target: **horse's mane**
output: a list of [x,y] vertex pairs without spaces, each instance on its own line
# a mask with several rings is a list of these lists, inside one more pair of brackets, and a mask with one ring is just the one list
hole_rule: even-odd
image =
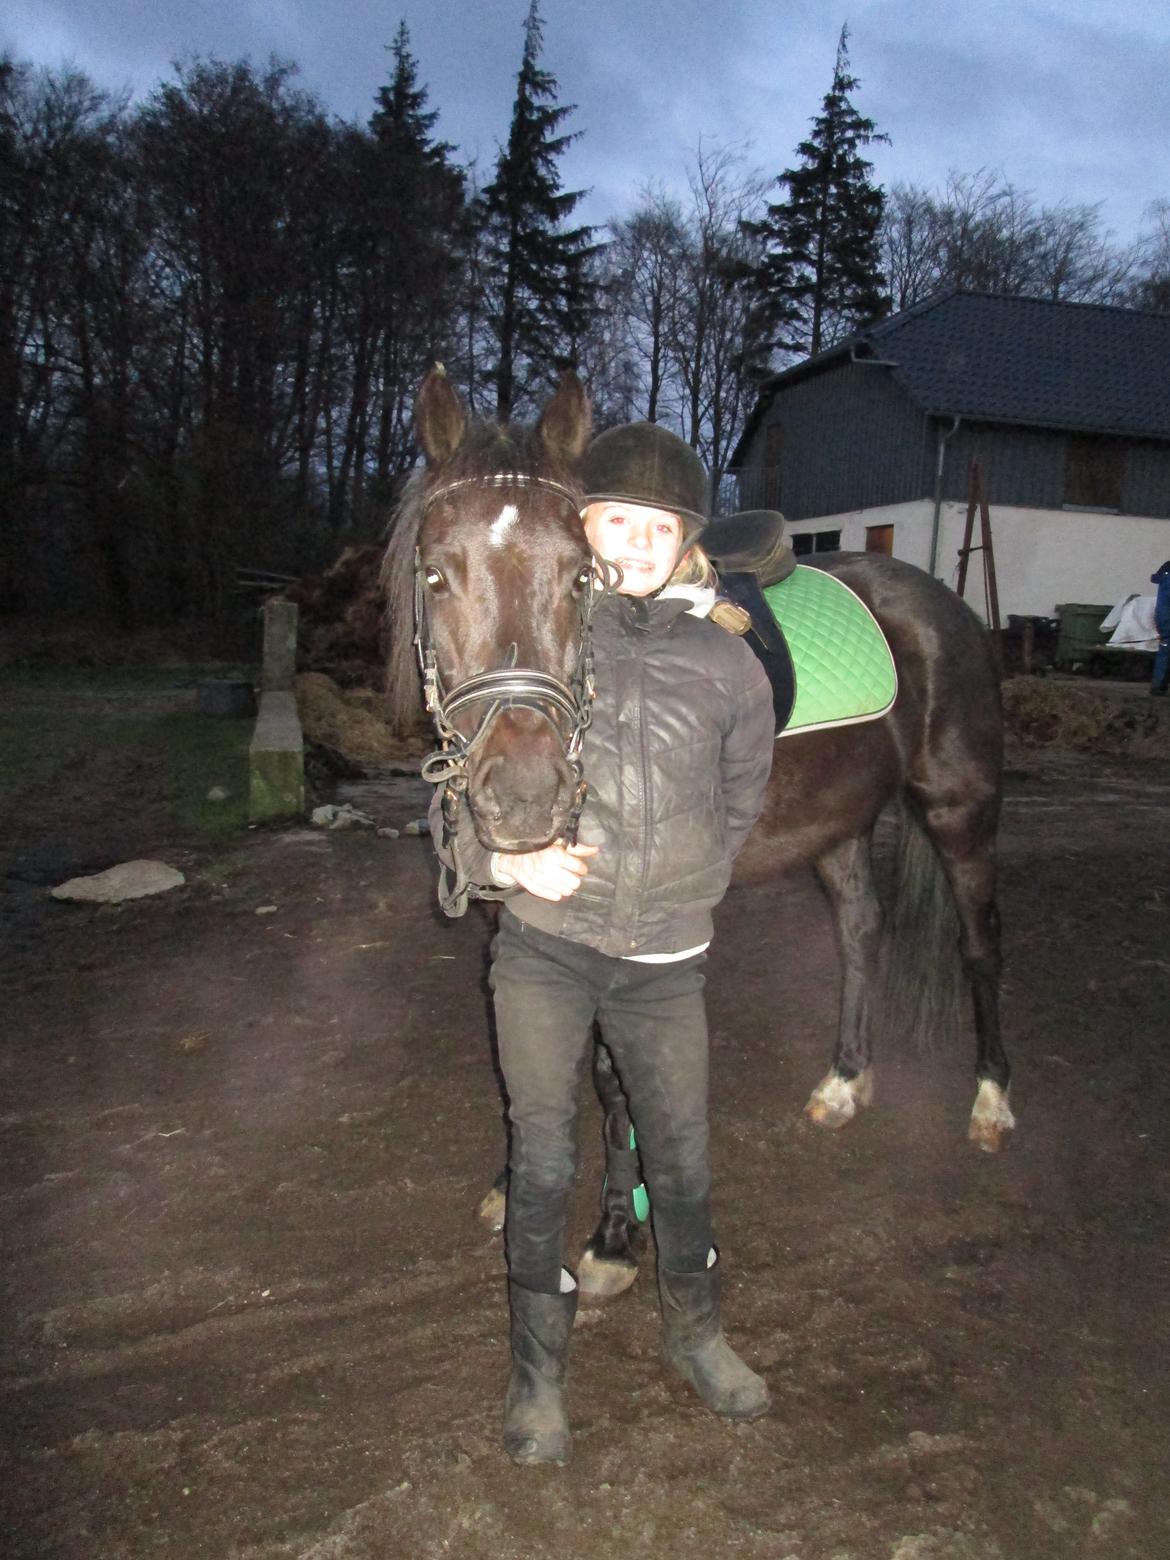
[[416,723],[422,711],[421,685],[414,644],[414,584],[416,547],[428,497],[437,487],[462,479],[509,473],[541,476],[574,486],[578,478],[552,454],[533,426],[470,422],[455,454],[441,468],[424,467],[412,475],[393,518],[380,576],[385,606],[388,651],[385,680],[385,710],[392,728],[403,731]]

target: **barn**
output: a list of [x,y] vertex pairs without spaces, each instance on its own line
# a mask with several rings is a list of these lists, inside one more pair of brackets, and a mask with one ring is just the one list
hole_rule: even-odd
[[[798,553],[849,549],[886,551],[955,582],[976,464],[989,509],[1001,614],[1050,615],[1061,602],[1113,603],[1132,593],[1151,593],[1150,574],[1170,553],[1170,317],[1117,307],[953,291],[901,312],[766,380],[732,460],[737,506],[783,509]],[[968,586],[967,596],[979,611],[983,592]]]

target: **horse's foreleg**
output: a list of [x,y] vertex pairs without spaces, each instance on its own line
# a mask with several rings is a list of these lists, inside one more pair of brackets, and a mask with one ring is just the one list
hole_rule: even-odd
[[630,1147],[631,1127],[627,1104],[607,1048],[595,1042],[593,1057],[593,1082],[604,1113],[603,1135],[606,1153],[606,1180],[602,1195],[600,1222],[582,1257],[578,1272],[578,1287],[583,1301],[598,1303],[615,1297],[631,1287],[637,1276],[635,1241],[638,1224],[633,1197],[642,1180],[636,1150]]
[[845,1126],[872,1098],[871,1036],[873,994],[877,987],[882,925],[881,908],[873,882],[870,837],[868,833],[833,846],[815,862],[817,874],[835,913],[842,972],[838,1036],[831,1068],[813,1092],[804,1110],[817,1125],[835,1129]]

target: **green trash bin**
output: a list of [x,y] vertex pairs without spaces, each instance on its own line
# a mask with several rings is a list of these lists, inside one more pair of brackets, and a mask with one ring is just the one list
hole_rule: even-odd
[[1111,604],[1066,603],[1057,605],[1058,631],[1055,664],[1062,669],[1071,670],[1088,664],[1097,650],[1108,641],[1109,635],[1101,630],[1100,625],[1111,609]]

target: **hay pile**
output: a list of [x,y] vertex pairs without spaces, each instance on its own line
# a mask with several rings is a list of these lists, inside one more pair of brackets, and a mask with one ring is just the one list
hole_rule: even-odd
[[1010,677],[1002,687],[1007,734],[1028,747],[1059,747],[1073,751],[1109,755],[1170,756],[1170,722],[1161,719],[1156,703],[1138,694],[1108,696],[1093,690],[1042,677]]
[[342,688],[331,678],[319,672],[306,672],[297,677],[295,687],[298,711],[306,740],[360,769],[392,767],[414,769],[433,743],[424,729],[404,735],[396,735],[386,723],[380,695],[368,688]]
[[299,665],[306,671],[324,672],[341,686],[379,689],[386,656],[384,610],[380,584],[381,548],[373,545],[347,547],[324,574],[302,580],[282,593],[284,598],[295,602],[299,609]]

